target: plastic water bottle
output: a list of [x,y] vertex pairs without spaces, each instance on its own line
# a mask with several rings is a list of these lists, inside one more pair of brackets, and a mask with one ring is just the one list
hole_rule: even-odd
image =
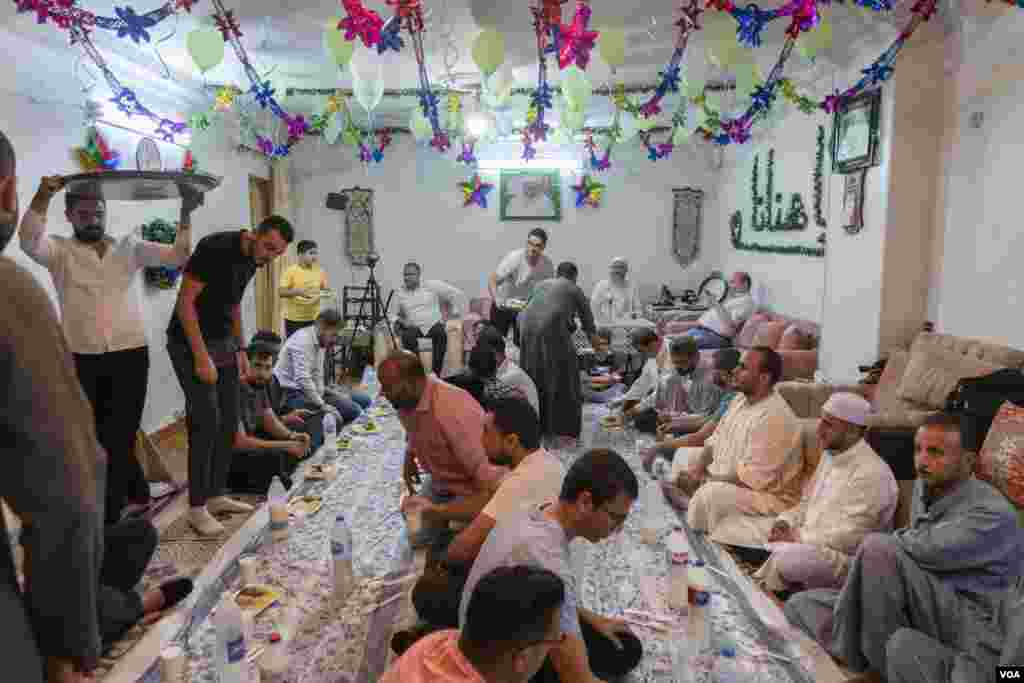
[[711,624],[708,615],[712,595],[706,592],[699,592],[696,601],[689,606],[687,621],[688,638],[693,644],[694,656],[700,656],[709,649],[711,640],[710,635]]
[[366,366],[362,380],[362,384],[367,387],[367,391],[371,399],[376,399],[379,393],[379,386],[375,367],[371,364]]
[[353,542],[350,530],[343,515],[338,514],[330,538],[330,545],[332,561],[334,590],[333,597],[337,604],[341,605],[346,601],[354,586],[355,578],[353,566]]
[[677,529],[669,536],[667,543],[670,565],[668,603],[671,608],[681,610],[687,610],[689,602],[688,566],[689,562],[689,545],[684,531]]
[[328,412],[324,417],[323,423],[324,443],[327,457],[331,457],[337,454],[337,422],[333,412]]
[[270,527],[271,537],[274,542],[278,542],[287,539],[289,519],[287,507],[288,496],[287,491],[279,477],[275,475],[268,490],[268,499],[270,511]]
[[739,674],[736,657],[735,649],[730,647],[726,647],[721,649],[715,663],[714,678],[715,683],[736,683],[739,679]]
[[229,595],[223,598],[213,616],[213,623],[215,628],[217,641],[217,665],[220,671],[219,680],[223,683],[242,683],[246,656],[246,645],[241,611],[233,597]]

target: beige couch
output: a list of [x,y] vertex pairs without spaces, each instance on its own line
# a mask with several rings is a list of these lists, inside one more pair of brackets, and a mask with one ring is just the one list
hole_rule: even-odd
[[947,397],[960,379],[985,375],[1004,367],[1024,368],[1024,351],[977,339],[932,333],[920,333],[909,348],[889,351],[887,364],[877,385],[834,385],[800,382],[781,382],[777,388],[800,418],[818,417],[822,406],[833,392],[850,391],[862,394],[872,402],[874,413],[869,419],[869,426],[879,428],[917,428],[926,416],[943,408]]

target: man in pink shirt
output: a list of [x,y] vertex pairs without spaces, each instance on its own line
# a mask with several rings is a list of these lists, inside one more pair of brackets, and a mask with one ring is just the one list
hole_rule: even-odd
[[562,639],[559,616],[565,593],[564,583],[556,574],[544,569],[526,566],[499,567],[482,578],[472,594],[462,630],[444,630],[421,639],[393,664],[381,679],[381,683],[525,683],[538,672],[552,647],[559,645]]
[[[402,476],[412,496],[406,502],[407,509],[432,501],[431,514],[424,521],[426,534],[414,540],[414,545],[422,545],[436,538],[449,521],[471,522],[483,508],[508,470],[489,464],[482,443],[485,415],[477,401],[467,392],[426,373],[418,357],[406,351],[394,351],[380,364],[379,377],[383,394],[396,409],[407,434],[408,443]],[[421,470],[430,475],[430,482],[417,494]]]

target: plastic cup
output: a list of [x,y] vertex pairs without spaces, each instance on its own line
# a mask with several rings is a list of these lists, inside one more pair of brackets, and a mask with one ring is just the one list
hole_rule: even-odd
[[160,656],[160,661],[161,681],[164,683],[181,683],[185,677],[186,669],[186,658],[184,650],[180,647],[176,646],[170,646],[161,651]]

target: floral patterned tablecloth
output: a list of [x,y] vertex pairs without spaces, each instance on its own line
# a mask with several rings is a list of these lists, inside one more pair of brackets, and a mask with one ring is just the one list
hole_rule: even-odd
[[[264,644],[273,630],[284,631],[290,660],[286,681],[308,683],[373,683],[390,662],[388,641],[396,624],[410,620],[407,592],[415,579],[414,560],[407,546],[399,504],[405,435],[396,417],[376,417],[382,431],[373,435],[343,434],[352,438],[352,447],[334,459],[340,474],[331,482],[295,480],[292,495],[319,494],[325,506],[313,516],[293,522],[288,541],[270,543],[265,529],[245,550],[259,557],[259,580],[281,588],[286,597],[257,618],[250,651]],[[787,633],[788,627],[725,553],[687,529],[692,553],[712,566],[711,641],[693,662],[695,683],[710,681],[711,653],[726,644],[738,645],[741,668],[765,683],[810,683],[809,666]],[[640,542],[639,526],[646,512],[642,496],[619,534],[595,546],[578,538],[572,548],[582,604],[598,613],[619,617],[628,608],[671,615],[664,606],[668,565],[663,539],[673,528],[686,526],[662,498],[654,498],[655,513],[662,522],[661,542],[652,546]],[[209,613],[225,593],[239,588],[237,563],[233,563],[218,580],[205,587],[193,610],[191,622],[171,639],[187,649],[191,681],[209,683],[217,681],[213,658],[215,639]],[[342,607],[331,604],[328,539],[335,514],[345,513],[353,526],[359,585]],[[636,452],[636,434],[630,430],[610,433],[597,426],[601,406],[585,406],[584,432],[576,449],[554,451],[568,467],[576,456],[592,447],[611,447],[633,464],[643,487],[652,480],[641,469]],[[646,651],[641,665],[624,680],[638,682],[671,681],[668,634],[637,629]],[[160,676],[154,665],[142,680],[156,683]],[[250,664],[251,681],[259,680],[254,664]],[[788,662],[765,653],[788,656]],[[323,461],[323,450],[312,461]]]

